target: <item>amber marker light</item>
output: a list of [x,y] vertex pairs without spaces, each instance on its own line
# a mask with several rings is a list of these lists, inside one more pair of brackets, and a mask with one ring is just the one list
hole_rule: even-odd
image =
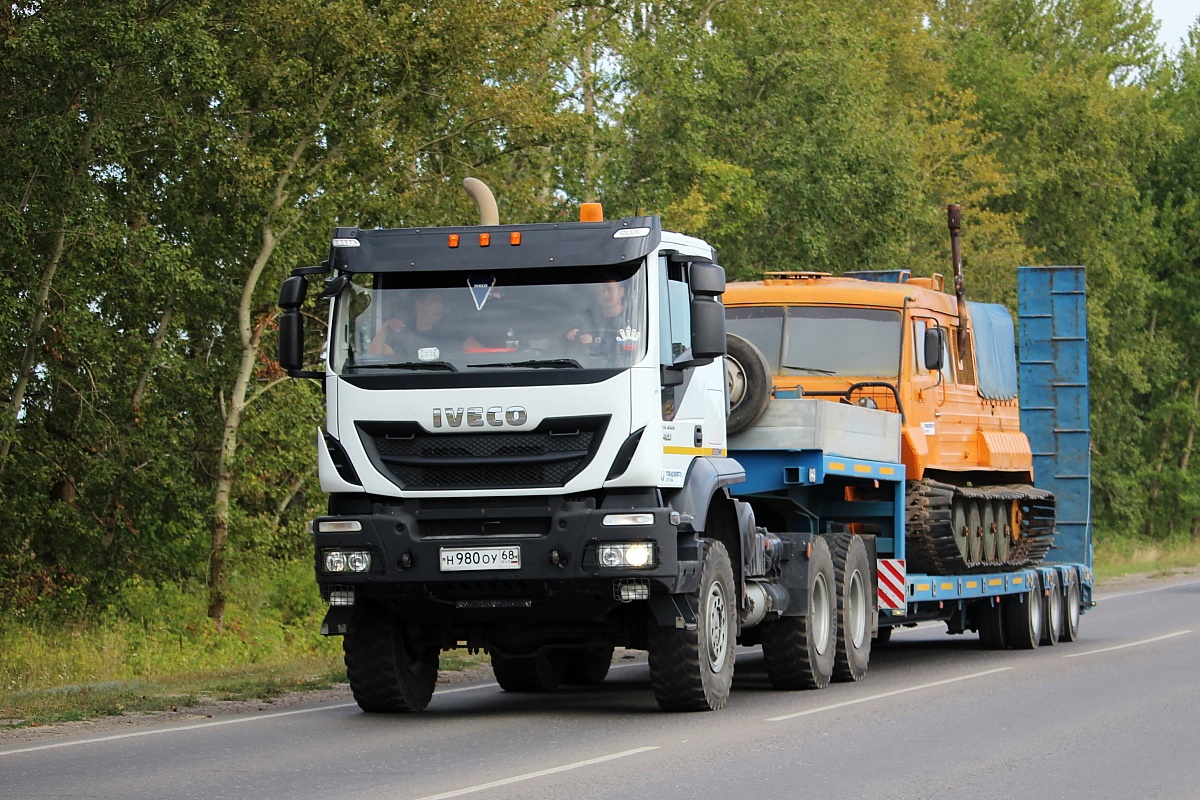
[[580,222],[603,222],[603,212],[601,203],[582,203],[580,206]]
[[479,233],[479,245],[482,247],[486,247],[490,246],[490,233]]
[[510,233],[509,240],[510,238],[510,245],[516,246],[520,245],[521,241],[521,233],[516,231]]
[[450,248],[458,248],[460,241],[460,234],[448,234],[448,244]]

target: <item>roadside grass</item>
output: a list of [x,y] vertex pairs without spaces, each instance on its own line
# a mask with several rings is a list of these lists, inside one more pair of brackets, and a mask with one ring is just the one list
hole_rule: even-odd
[[[326,689],[346,682],[339,637],[321,637],[318,632],[325,609],[311,578],[311,564],[306,561],[259,568],[232,576],[225,626],[218,631],[206,616],[207,593],[201,584],[151,585],[131,580],[105,609],[93,610],[89,618],[64,621],[51,609],[36,608],[0,619],[0,730],[31,727],[110,716],[184,710],[217,701],[257,700],[268,703],[289,692]],[[1112,538],[1097,542],[1095,571],[1099,582],[1136,574],[1157,576],[1200,565],[1200,541],[1153,542],[1149,540]],[[487,664],[487,657],[456,651],[442,653],[441,666],[444,671],[458,671]]]
[[[150,584],[131,580],[105,609],[93,609],[85,619],[64,618],[55,609],[35,608],[0,618],[0,729],[20,728],[108,716],[182,710],[218,700],[258,700],[269,702],[288,692],[330,688],[346,681],[340,637],[321,637],[318,632],[325,610],[312,579],[309,561],[258,568],[232,577],[225,623],[219,631],[206,616],[207,593],[201,584]],[[442,670],[456,671],[484,663],[484,657],[453,652],[442,655]]]
[[1183,569],[1200,566],[1200,540],[1190,538],[1164,541],[1156,541],[1138,537],[1102,539],[1096,543],[1094,568],[1098,582],[1133,575],[1166,576]]

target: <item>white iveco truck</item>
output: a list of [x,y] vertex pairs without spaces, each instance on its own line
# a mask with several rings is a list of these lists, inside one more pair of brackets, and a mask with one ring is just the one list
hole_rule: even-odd
[[[791,554],[806,552],[755,528],[749,506],[730,498],[727,488],[745,476],[726,451],[724,272],[703,240],[661,230],[657,216],[602,221],[597,206],[585,206],[579,223],[368,230],[337,228],[324,265],[296,270],[281,290],[280,362],[292,375],[323,380],[328,413],[318,441],[320,483],[329,496],[329,514],[313,521],[318,584],[330,607],[323,632],[343,636],[349,679],[357,703],[367,711],[419,711],[430,701],[443,648],[486,649],[501,687],[511,691],[551,690],[561,681],[602,681],[616,645],[649,650],[654,696],[667,709],[717,709],[728,699],[738,630],[777,617],[790,601],[782,577]],[[305,371],[301,311],[309,275],[329,273],[321,296],[332,300],[323,371]],[[476,189],[484,221],[494,221],[494,202],[485,187]]]

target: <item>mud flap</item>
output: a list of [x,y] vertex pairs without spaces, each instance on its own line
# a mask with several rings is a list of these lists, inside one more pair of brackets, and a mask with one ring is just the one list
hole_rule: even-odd
[[783,563],[780,577],[778,583],[786,589],[788,594],[788,604],[785,608],[778,610],[779,616],[804,616],[808,611],[808,586],[810,579],[810,545],[814,537],[813,533],[803,532],[772,532],[789,545],[790,556]]
[[354,610],[354,606],[330,606],[321,625],[320,632],[321,636],[337,636],[346,634],[350,630],[352,614]]

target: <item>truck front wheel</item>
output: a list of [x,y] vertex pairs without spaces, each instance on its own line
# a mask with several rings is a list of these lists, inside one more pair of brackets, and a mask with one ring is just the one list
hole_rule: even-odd
[[652,627],[649,645],[649,665],[652,689],[660,708],[670,711],[699,711],[716,710],[724,706],[729,696],[734,668],[736,631],[736,597],[731,563],[725,546],[717,540],[703,540],[704,553],[699,590],[687,599],[696,609],[696,629]]
[[379,606],[365,602],[355,608],[350,629],[343,637],[344,658],[351,690],[356,702],[363,711],[377,713],[415,712],[425,709],[432,697],[439,667],[439,651],[434,644],[411,640],[405,636],[405,622]]

